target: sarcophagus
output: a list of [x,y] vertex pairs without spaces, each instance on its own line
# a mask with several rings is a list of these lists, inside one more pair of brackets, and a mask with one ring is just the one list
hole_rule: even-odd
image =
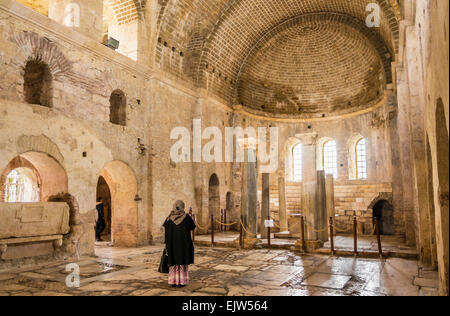
[[58,235],[64,235],[68,233],[70,229],[69,224],[69,206],[65,203],[0,203],[0,240],[4,239],[15,238],[36,237]]

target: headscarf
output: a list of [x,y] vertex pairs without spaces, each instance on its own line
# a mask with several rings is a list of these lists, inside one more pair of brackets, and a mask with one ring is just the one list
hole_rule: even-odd
[[167,219],[172,221],[173,222],[177,225],[179,225],[183,222],[187,215],[185,212],[185,206],[184,202],[179,200],[180,201],[175,202],[175,203],[171,212],[168,218]]

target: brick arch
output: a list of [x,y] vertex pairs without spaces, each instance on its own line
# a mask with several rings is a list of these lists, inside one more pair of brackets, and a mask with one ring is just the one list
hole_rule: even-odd
[[[241,104],[259,110],[260,104],[252,104],[252,98],[266,103],[263,112],[268,111],[268,108],[273,108],[279,114],[281,110],[277,104],[277,94],[280,90],[287,97],[288,113],[295,113],[301,109],[301,113],[324,113],[334,110],[373,105],[382,98],[381,85],[392,83],[391,50],[380,35],[375,31],[367,27],[364,22],[350,15],[331,12],[305,14],[288,19],[277,25],[262,35],[245,54],[240,61],[235,77],[236,84],[233,88],[229,101],[230,105]],[[287,34],[298,37],[307,28],[318,28],[322,35],[329,34],[331,30],[336,30],[340,35],[340,47],[350,43],[356,47],[364,47],[364,57],[361,61],[368,61],[361,64],[353,74],[349,76],[349,82],[336,80],[328,71],[324,73],[323,82],[327,79],[334,82],[343,84],[342,88],[336,90],[322,88],[303,91],[308,84],[309,80],[296,82],[305,75],[303,69],[299,69],[296,64],[288,65],[285,57],[281,61],[272,58],[268,58],[269,63],[281,62],[284,74],[293,76],[297,81],[288,80],[283,81],[274,74],[263,75],[264,70],[257,70],[264,65],[264,56],[273,51],[279,52],[284,48],[289,48],[289,42],[279,45],[273,40],[279,37],[283,40]],[[328,65],[335,68],[340,66],[343,70],[338,74],[340,78],[345,77],[347,69],[355,68],[355,64],[351,63],[353,52],[347,52],[348,56],[339,56],[338,60],[333,60],[333,53],[329,57]],[[344,95],[346,85],[354,89],[368,80],[366,73],[368,68],[373,68],[378,71],[373,71],[368,82],[363,88],[370,88],[363,93],[355,93]],[[256,73],[261,77],[268,78],[272,77],[275,79],[261,82],[255,77]],[[331,40],[324,38],[315,38],[311,45],[316,47],[316,41]],[[346,32],[358,33],[361,38],[356,38]],[[308,60],[308,53],[304,52],[302,59]],[[323,49],[332,49],[322,42]],[[299,84],[302,90],[298,91],[294,84]],[[304,95],[303,99],[298,99],[299,94]],[[383,80],[379,80],[380,72],[383,76]],[[331,96],[334,100],[332,102],[328,100]],[[360,44],[365,41],[371,44]],[[311,34],[317,35],[318,30]],[[267,81],[271,83],[266,87]],[[340,55],[345,53],[340,51]],[[321,92],[325,96],[320,96]],[[305,40],[302,36],[301,40]]]
[[72,66],[70,62],[56,44],[56,43],[46,37],[42,37],[33,32],[24,31],[13,35],[13,42],[19,47],[19,55],[17,53],[18,63],[23,65],[24,68],[28,61],[37,61],[45,63],[49,68],[52,78],[56,81],[66,74],[71,72]]
[[[362,20],[366,18],[365,5],[375,1],[367,0],[352,1],[344,0],[310,0],[292,1],[270,0],[217,0],[213,1],[203,0],[194,1],[186,0],[158,0],[157,37],[162,39],[156,46],[156,61],[166,71],[186,79],[191,79],[198,86],[205,87],[205,64],[218,69],[217,73],[222,72],[221,86],[228,86],[233,85],[233,78],[227,72],[228,68],[234,67],[235,59],[233,50],[241,47],[245,50],[247,46],[247,41],[243,32],[249,30],[263,34],[268,29],[286,19],[296,15],[314,12],[329,12],[333,11],[349,14]],[[397,52],[398,48],[399,26],[401,15],[397,0],[375,0],[381,7],[382,21],[380,32],[393,51]],[[191,55],[190,60],[182,61],[165,58],[164,42],[168,43],[168,47],[174,47],[184,52],[186,56]],[[179,63],[190,64],[186,68],[181,73]],[[209,57],[220,59],[217,65],[212,65],[215,61]],[[228,67],[219,65],[219,62],[228,62]],[[223,41],[220,43],[215,43],[216,40]],[[171,53],[169,48],[167,54]]]

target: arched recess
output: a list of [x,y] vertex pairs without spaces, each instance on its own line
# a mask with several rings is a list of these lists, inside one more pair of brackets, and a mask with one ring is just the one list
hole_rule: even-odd
[[127,118],[127,99],[125,93],[121,90],[117,89],[112,92],[110,98],[110,122],[117,125],[126,126]]
[[28,60],[25,66],[24,71],[24,91],[25,101],[30,104],[34,104],[41,105],[47,107],[52,107],[53,101],[53,95],[52,82],[53,80],[49,66],[44,62],[37,59],[32,60]]
[[63,167],[52,157],[45,153],[39,152],[26,152],[15,157],[6,167],[1,174],[0,181],[1,185],[0,192],[1,203],[5,198],[5,185],[8,174],[12,171],[19,168],[25,168],[33,171],[36,175],[39,188],[40,201],[44,202],[48,201],[50,197],[60,194],[68,193],[68,180],[67,175]]
[[293,152],[294,148],[298,145],[301,145],[301,140],[295,137],[291,137],[286,141],[285,146],[284,156],[285,160],[285,172],[286,180],[289,181],[293,182],[295,181],[294,172],[294,161]]
[[210,178],[209,182],[209,186],[208,190],[209,194],[209,216],[214,215],[214,219],[219,219],[220,213],[220,182],[218,176],[214,173]]
[[131,168],[121,161],[112,161],[105,166],[100,172],[100,176],[104,178],[109,188],[111,197],[111,240],[114,246],[123,247],[136,247],[138,243],[138,206],[135,200],[137,192],[137,182],[134,173]]
[[380,221],[380,230],[381,234],[386,235],[394,235],[395,233],[394,213],[393,202],[393,197],[392,193],[385,193],[380,193],[371,203],[368,208],[368,211],[372,213],[373,218],[374,220],[376,216]]

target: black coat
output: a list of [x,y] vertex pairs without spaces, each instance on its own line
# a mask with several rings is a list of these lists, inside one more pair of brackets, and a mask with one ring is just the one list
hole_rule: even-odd
[[194,263],[194,247],[191,235],[191,231],[197,227],[191,217],[188,214],[181,224],[177,225],[171,220],[166,220],[163,226],[165,227],[165,242],[169,260],[168,259],[169,266],[180,265],[189,265]]

